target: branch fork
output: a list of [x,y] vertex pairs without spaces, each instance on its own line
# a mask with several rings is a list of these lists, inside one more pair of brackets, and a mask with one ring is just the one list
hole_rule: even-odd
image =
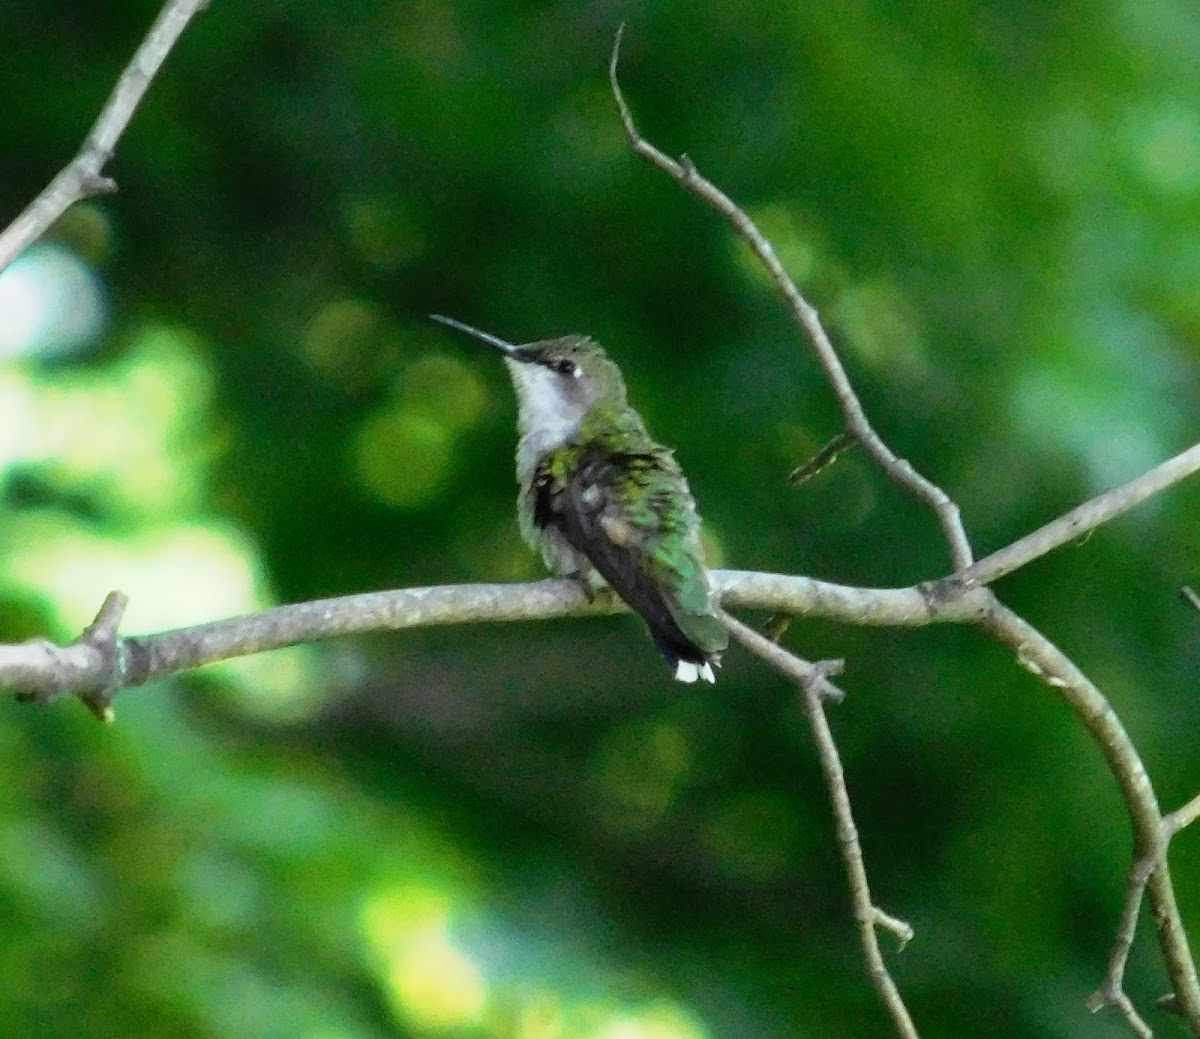
[[208,6],[209,0],[168,0],[122,74],[77,155],[0,235],[0,271],[4,270],[27,248],[45,234],[72,205],[86,198],[116,191],[117,183],[103,172],[127,126],[153,80],[193,17]]
[[[971,623],[1011,648],[1020,664],[1048,685],[1070,706],[1104,755],[1129,810],[1136,852],[1104,983],[1086,1004],[1091,1011],[1114,1006],[1140,1039],[1153,1035],[1122,987],[1142,901],[1149,900],[1173,990],[1158,1005],[1185,1018],[1194,1035],[1200,1036],[1200,987],[1170,879],[1167,857],[1170,839],[1200,816],[1200,795],[1164,818],[1147,772],[1127,732],[1101,691],[1046,637],[998,601],[989,584],[1200,470],[1200,444],[977,562],[956,504],[948,494],[892,451],[872,426],[814,307],[805,299],[756,225],[735,202],[702,174],[686,153],[675,160],[640,135],[616,77],[623,25],[615,39],[609,67],[610,85],[631,150],[671,177],[730,224],[763,264],[807,339],[844,414],[846,442],[858,443],[889,478],[933,513],[947,544],[953,573],[909,589],[854,589],[798,577],[730,571],[713,573],[724,605],[772,609],[781,615],[819,614],[857,624],[921,625],[936,622]],[[332,635],[474,620],[519,620],[612,612],[625,608],[618,601],[587,601],[573,583],[551,580],[525,585],[479,585],[397,590],[301,604],[158,635],[123,639],[118,632],[126,601],[122,593],[110,592],[95,619],[75,641],[62,648],[42,638],[0,648],[0,684],[41,705],[74,694],[99,718],[111,722],[113,696],[122,688],[201,664]],[[842,671],[842,661],[808,662],[726,613],[732,637],[795,684],[813,732],[835,820],[868,975],[901,1037],[917,1039],[917,1031],[883,960],[876,932],[887,929],[905,946],[913,928],[873,904],[839,753],[824,708],[845,696],[831,680]],[[104,170],[141,99],[185,28],[209,0],[167,0],[76,156],[0,236],[0,271],[41,235],[76,201],[117,187]],[[828,458],[820,457],[792,474],[798,481],[815,474]],[[1185,588],[1184,597],[1200,610],[1200,596]]]
[[45,638],[36,638],[16,646],[0,646],[0,675],[4,675],[6,683],[18,689],[17,699],[45,706],[67,695],[74,695],[100,720],[110,724],[115,717],[112,705],[116,693],[128,684],[129,650],[117,632],[127,604],[127,598],[122,592],[112,591],[106,598],[92,623],[68,646],[59,646]]

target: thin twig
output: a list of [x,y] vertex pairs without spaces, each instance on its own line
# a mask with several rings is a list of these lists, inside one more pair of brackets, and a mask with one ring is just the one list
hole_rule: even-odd
[[830,677],[841,672],[843,661],[824,661],[812,663],[785,649],[774,640],[746,625],[725,611],[720,611],[722,619],[729,628],[734,639],[760,657],[799,686],[813,688],[823,699],[841,703],[846,693],[829,681]]
[[1200,470],[1200,443],[1188,449],[1123,485],[1103,493],[963,570],[929,586],[934,596],[945,597],[966,589],[988,584],[1016,570],[1109,521]]
[[677,181],[683,187],[723,216],[747,243],[770,274],[806,334],[840,404],[849,431],[890,478],[934,511],[949,545],[955,571],[964,570],[974,560],[957,505],[940,488],[917,472],[907,461],[896,456],[873,429],[820,320],[817,310],[806,300],[780,262],[772,246],[747,214],[716,186],[700,174],[690,159],[676,161],[640,135],[619,85],[617,71],[623,24],[616,34],[609,67],[611,87],[631,149]]
[[788,482],[797,487],[801,486],[829,467],[845,450],[859,442],[847,432],[842,432],[827,443],[815,454],[791,472],[787,478]]
[[1124,979],[1128,958],[1135,936],[1137,923],[1149,878],[1155,867],[1158,851],[1156,847],[1155,853],[1138,859],[1129,875],[1125,900],[1110,956],[1104,985],[1089,998],[1086,1004],[1088,1011],[1095,1013],[1106,1007],[1113,1007],[1123,1016],[1139,1039],[1152,1039],[1152,1030],[1138,1012],[1124,990]]
[[77,155],[0,235],[0,271],[4,270],[30,245],[36,241],[75,203],[90,196],[116,190],[116,183],[104,174],[104,170],[139,103],[173,47],[195,14],[207,6],[210,0],[168,0],[121,76]]
[[[690,159],[673,160],[640,135],[619,87],[617,69],[622,32],[618,30],[609,67],[611,86],[630,147],[730,222],[766,268],[808,336],[841,405],[850,431],[891,478],[935,511],[951,550],[957,574],[940,582],[923,586],[932,615],[938,615],[946,600],[963,593],[975,597],[975,623],[1014,648],[1019,661],[1046,680],[1068,702],[1099,743],[1122,790],[1133,821],[1138,849],[1157,848],[1162,834],[1160,809],[1142,762],[1119,720],[1099,690],[1047,639],[1004,606],[985,587],[966,588],[953,582],[967,573],[978,585],[981,572],[971,573],[972,553],[957,506],[942,490],[892,453],[871,427],[813,307],[801,295],[767,241],[746,214],[718,188],[700,175]],[[1200,1037],[1200,991],[1162,848],[1146,885],[1176,995],[1175,1006],[1187,1017],[1194,1032]],[[1119,493],[1106,499],[1095,515],[1082,518],[1093,526],[1117,513],[1103,514],[1119,503],[1123,509],[1183,477],[1187,463],[1173,460],[1144,479],[1159,486],[1138,485],[1134,496],[1123,498]],[[1014,563],[1019,566],[1059,543],[1052,538],[1078,536],[1078,515],[1047,535],[1020,550],[1034,553]]]
[[890,1016],[899,1034],[906,1039],[919,1039],[919,1034],[885,962],[878,940],[877,928],[881,926],[900,936],[902,946],[913,937],[911,926],[877,908],[873,903],[863,854],[839,753],[823,707],[826,700],[842,698],[839,690],[836,698],[829,695],[827,676],[841,669],[841,661],[812,663],[802,660],[727,613],[723,618],[737,642],[773,666],[797,685],[814,737],[836,823],[837,834],[853,905],[868,976]]
[[1180,831],[1193,823],[1200,815],[1200,794],[1164,818],[1164,828],[1168,837],[1172,837]]
[[890,931],[898,940],[897,952],[901,951],[913,940],[915,933],[912,927],[908,922],[893,916],[876,906],[874,910],[874,918],[876,926]]

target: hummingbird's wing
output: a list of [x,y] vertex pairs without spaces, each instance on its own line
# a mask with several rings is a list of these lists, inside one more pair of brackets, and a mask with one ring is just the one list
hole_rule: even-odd
[[677,669],[681,661],[702,668],[712,663],[728,643],[728,632],[716,613],[699,542],[699,522],[688,486],[671,453],[662,448],[643,453],[614,455],[601,451],[582,459],[543,501],[545,518],[556,524],[567,543],[586,557],[617,594],[645,620],[660,650]]

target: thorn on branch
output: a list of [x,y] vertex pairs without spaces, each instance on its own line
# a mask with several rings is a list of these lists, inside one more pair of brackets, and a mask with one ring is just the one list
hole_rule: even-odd
[[890,915],[875,905],[873,911],[875,926],[889,931],[897,937],[899,943],[896,952],[902,952],[913,939],[915,935],[913,927],[906,921]]
[[117,182],[111,177],[98,173],[85,173],[81,179],[81,190],[84,197],[91,197],[116,193],[118,188]]

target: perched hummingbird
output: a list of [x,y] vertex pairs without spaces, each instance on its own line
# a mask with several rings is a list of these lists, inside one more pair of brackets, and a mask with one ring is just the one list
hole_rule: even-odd
[[442,315],[432,315],[433,320],[466,333],[502,351],[518,397],[520,437],[517,454],[519,523],[523,538],[540,553],[551,572],[581,580],[590,595],[606,584],[643,618],[653,639],[681,682],[716,681],[713,669],[728,642],[728,632],[719,618],[699,539],[699,517],[687,483],[671,451],[652,439],[638,413],[629,405],[621,372],[601,347],[586,336],[576,335],[516,345]]

